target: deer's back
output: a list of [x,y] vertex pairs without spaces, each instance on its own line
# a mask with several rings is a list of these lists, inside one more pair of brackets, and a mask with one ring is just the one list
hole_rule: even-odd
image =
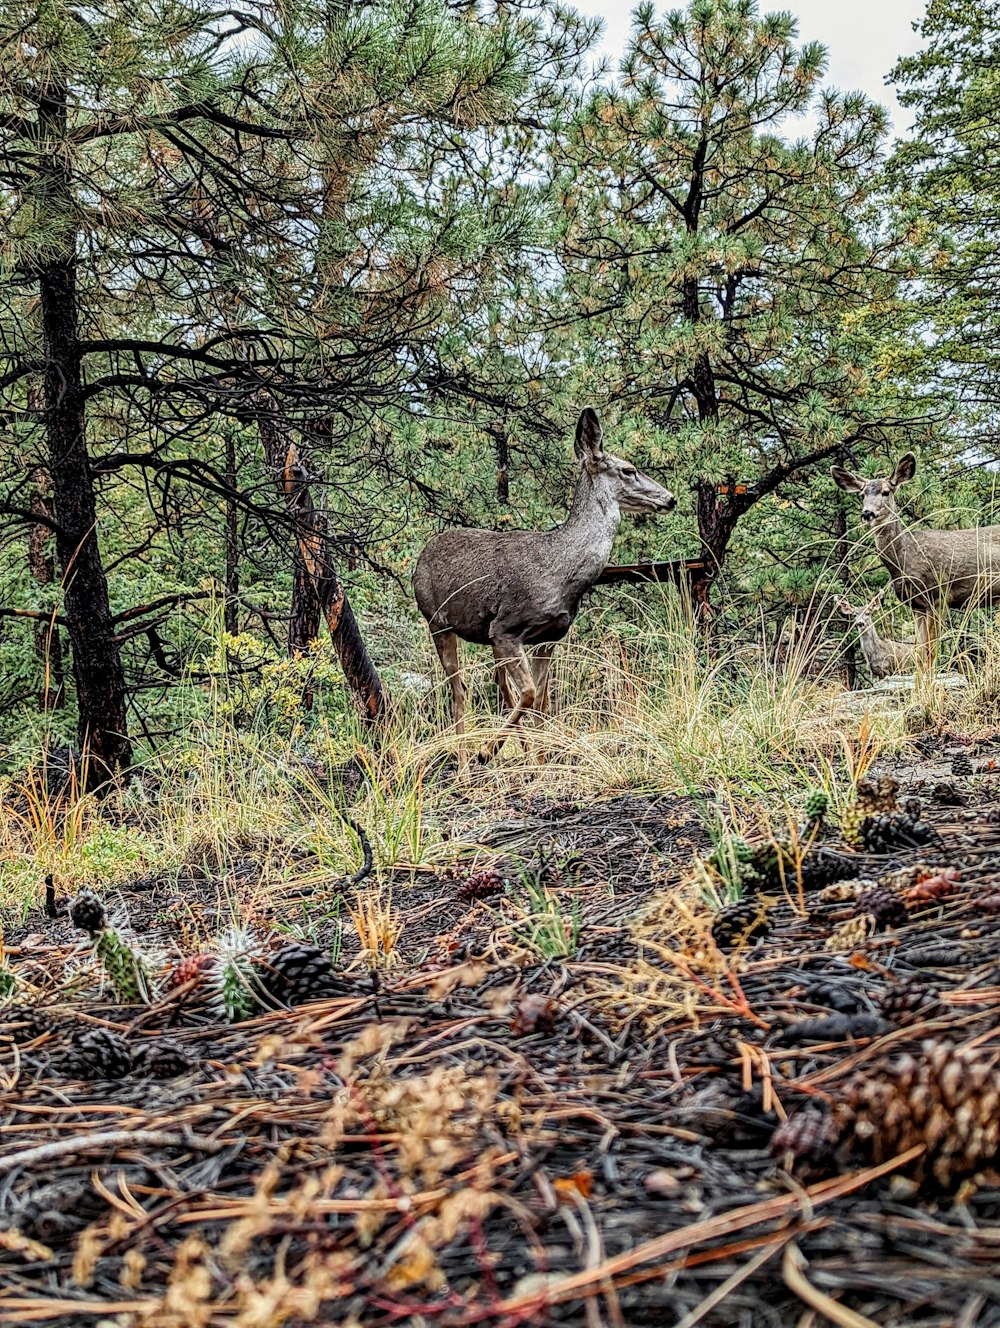
[[973,599],[988,603],[1000,600],[1000,525],[956,531],[924,531],[919,533],[898,566],[889,562],[897,597],[917,609],[930,609],[942,602],[951,607],[960,607]]
[[450,630],[475,644],[490,644],[499,623],[507,634],[531,642],[560,639],[568,629],[578,608],[579,596],[569,595],[553,565],[552,532],[516,531],[497,532],[470,527],[443,531],[430,539],[422,552],[412,577],[417,606],[433,630]]

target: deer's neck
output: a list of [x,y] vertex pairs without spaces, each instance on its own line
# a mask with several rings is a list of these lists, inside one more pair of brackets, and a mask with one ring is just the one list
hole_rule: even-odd
[[875,540],[876,548],[883,563],[892,573],[904,574],[907,561],[917,552],[917,541],[913,533],[905,529],[897,512],[893,512],[882,519],[875,527]]
[[868,657],[881,646],[881,641],[876,632],[873,623],[869,622],[864,624],[858,624],[859,636],[863,653]]
[[581,472],[570,511],[565,522],[554,533],[555,570],[567,587],[583,590],[592,586],[608,562],[616,533],[621,520],[621,512],[610,483],[604,475],[591,476],[584,467]]

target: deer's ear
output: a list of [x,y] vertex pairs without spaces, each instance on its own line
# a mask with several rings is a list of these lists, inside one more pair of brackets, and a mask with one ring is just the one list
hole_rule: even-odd
[[916,458],[912,452],[908,452],[898,461],[889,482],[893,489],[913,478],[916,470]]
[[845,596],[837,596],[835,600],[835,604],[839,612],[847,616],[851,616],[853,611],[849,601]]
[[595,459],[603,456],[603,448],[602,444],[603,430],[597,415],[591,407],[587,407],[582,411],[577,425],[574,449],[576,456],[581,459],[588,457]]
[[862,493],[865,487],[864,480],[838,465],[832,465],[831,474],[835,482],[840,488],[849,492]]

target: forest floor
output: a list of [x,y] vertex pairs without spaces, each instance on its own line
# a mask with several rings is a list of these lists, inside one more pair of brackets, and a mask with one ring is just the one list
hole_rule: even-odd
[[[7,926],[5,966],[18,988],[0,1013],[0,1322],[78,1325],[442,1325],[580,1324],[591,1327],[871,1324],[973,1328],[1000,1323],[1000,1069],[1000,737],[938,734],[867,771],[899,780],[898,800],[920,797],[931,842],[876,854],[849,851],[833,823],[823,844],[792,844],[776,890],[751,892],[719,927],[727,893],[705,862],[711,846],[698,796],[634,793],[571,801],[511,787],[505,805],[477,803],[441,777],[437,808],[449,862],[395,862],[351,886],[308,850],[245,834],[242,856],[215,870],[204,854],[166,873],[146,872],[107,892],[108,926],[136,938],[174,974],[146,1003],[114,1000],[114,959],[69,919],[64,887]],[[223,1022],[217,980],[228,952],[259,1004],[242,1022]],[[218,937],[235,915],[252,934],[219,949]],[[772,812],[774,841],[789,830]]]

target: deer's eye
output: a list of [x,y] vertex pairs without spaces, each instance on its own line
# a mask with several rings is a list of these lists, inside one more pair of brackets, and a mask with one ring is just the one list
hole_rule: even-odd
[[637,470],[633,468],[624,468],[622,471],[622,475],[627,478],[633,478],[637,476]]

